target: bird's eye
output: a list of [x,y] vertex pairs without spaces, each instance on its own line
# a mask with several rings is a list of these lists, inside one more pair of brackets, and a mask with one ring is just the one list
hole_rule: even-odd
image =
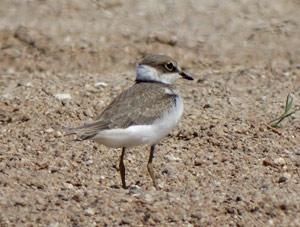
[[165,68],[169,71],[173,71],[174,67],[174,66],[172,62],[168,62],[165,64]]

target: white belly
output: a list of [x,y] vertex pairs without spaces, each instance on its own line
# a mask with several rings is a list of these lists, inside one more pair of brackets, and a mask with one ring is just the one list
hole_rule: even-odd
[[98,143],[112,148],[125,147],[127,148],[135,146],[144,144],[151,145],[155,144],[161,139],[165,137],[177,124],[183,112],[183,104],[182,100],[179,95],[176,100],[176,105],[161,118],[156,121],[151,125],[139,125],[131,126],[125,129],[114,129],[104,130],[100,132],[94,137],[92,139]]

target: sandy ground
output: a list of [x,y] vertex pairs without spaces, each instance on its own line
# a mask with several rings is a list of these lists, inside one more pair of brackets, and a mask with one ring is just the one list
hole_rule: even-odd
[[[186,1],[119,1],[75,1],[2,0],[0,4],[0,226],[248,226],[300,226],[300,111],[284,121],[279,130],[272,129],[267,123],[283,112],[287,95],[291,93],[294,98],[294,109],[299,108],[300,86],[300,21],[298,0],[258,1],[247,0],[213,1],[194,0]],[[73,138],[65,137],[60,128],[64,126],[78,126],[95,118],[115,96],[134,83],[136,62],[146,52],[163,53],[174,57],[187,72],[194,76],[194,81],[179,80],[176,85],[184,100],[185,112],[180,124],[157,147],[154,162],[154,166],[161,191],[154,190],[146,166],[149,147],[139,147],[129,150],[126,157],[127,181],[131,186],[125,190],[121,188],[118,170],[118,159],[121,149],[108,149],[91,141],[73,142]],[[59,100],[56,94],[70,94],[71,100]],[[95,86],[100,82],[108,86]]]

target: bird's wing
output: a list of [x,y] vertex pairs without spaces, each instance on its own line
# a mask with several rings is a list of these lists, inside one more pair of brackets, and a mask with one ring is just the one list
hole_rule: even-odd
[[169,85],[165,85],[158,83],[137,83],[130,88],[122,93],[112,101],[96,120],[96,121],[77,128],[69,129],[67,134],[77,134],[79,140],[89,139],[95,136],[99,131],[107,129],[126,128],[133,125],[147,125],[151,124],[156,120],[163,116],[165,112],[171,109],[175,104],[177,94],[173,91],[173,87]]

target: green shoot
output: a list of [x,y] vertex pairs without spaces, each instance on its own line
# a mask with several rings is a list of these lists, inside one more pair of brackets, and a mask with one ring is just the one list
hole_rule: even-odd
[[279,124],[286,118],[290,116],[296,112],[300,110],[300,108],[297,109],[291,112],[290,111],[292,107],[293,101],[293,97],[289,94],[291,93],[289,93],[286,100],[285,110],[283,114],[279,117],[269,122],[268,124],[270,124],[272,123],[271,127],[272,126],[274,128],[280,128],[280,126]]

